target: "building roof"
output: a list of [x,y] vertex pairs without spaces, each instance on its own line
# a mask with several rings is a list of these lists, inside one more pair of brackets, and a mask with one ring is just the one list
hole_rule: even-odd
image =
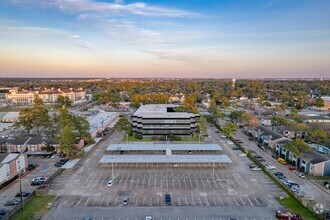
[[112,144],[108,146],[107,151],[159,151],[163,151],[168,149],[174,151],[174,150],[181,151],[191,151],[200,150],[219,151],[223,151],[222,147],[217,144],[165,144],[158,144],[148,143],[144,143],[142,144]]
[[102,126],[105,128],[104,126],[111,120],[112,120],[116,117],[118,113],[116,112],[107,112],[101,111],[96,114],[97,115],[88,116],[86,119],[88,122],[90,126],[90,130],[89,133],[92,134],[102,128]]
[[18,137],[14,136],[10,136],[8,137],[0,138],[0,145],[3,145],[9,143],[7,144],[18,145],[24,145],[24,143],[31,137],[26,136],[22,136]]
[[261,135],[269,136],[273,136],[271,138],[271,140],[274,140],[282,138],[283,136],[279,134],[276,132],[272,131],[272,130],[267,128],[263,126],[260,126],[258,127],[261,132],[262,132]]
[[16,159],[19,155],[18,153],[10,153],[0,162],[3,164],[11,162],[11,161]]
[[170,108],[179,107],[179,105],[169,104],[151,104],[149,105],[143,105],[138,108],[133,115],[133,116],[137,117],[150,118],[180,118],[195,117],[196,115],[192,113],[184,112],[168,112],[168,109],[166,108]]
[[232,162],[230,158],[226,155],[104,155],[99,162],[100,163],[109,163],[107,164],[116,163],[214,163],[221,163],[232,164]]
[[303,156],[303,157],[306,161],[310,161],[310,163],[315,164],[330,160],[330,154],[321,154],[317,152],[312,149],[308,152],[305,152]]

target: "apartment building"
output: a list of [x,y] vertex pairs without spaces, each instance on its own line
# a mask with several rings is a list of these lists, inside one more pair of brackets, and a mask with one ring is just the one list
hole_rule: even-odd
[[33,105],[33,102],[36,95],[41,99],[42,99],[45,104],[54,104],[59,96],[62,96],[67,97],[73,102],[81,100],[85,100],[86,92],[86,91],[81,88],[77,89],[76,90],[71,88],[67,90],[63,90],[59,89],[56,90],[52,88],[53,89],[47,89],[40,91],[30,91],[24,90],[18,91],[18,89],[12,89],[8,91],[10,92],[6,94],[6,99],[14,104],[18,104]]
[[0,156],[0,184],[1,184],[9,180],[17,175],[22,172],[25,172],[28,166],[28,163],[26,154],[12,153],[1,153]]

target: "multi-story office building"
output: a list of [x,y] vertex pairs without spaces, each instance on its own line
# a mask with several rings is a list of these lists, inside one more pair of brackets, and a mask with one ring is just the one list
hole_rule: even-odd
[[136,112],[132,115],[132,128],[134,134],[140,134],[144,136],[159,135],[169,135],[170,133],[176,135],[189,135],[193,134],[196,130],[197,124],[198,114],[189,113],[185,112],[177,112],[173,109],[177,106],[176,105],[168,104],[153,104],[149,105],[144,105],[138,108]]

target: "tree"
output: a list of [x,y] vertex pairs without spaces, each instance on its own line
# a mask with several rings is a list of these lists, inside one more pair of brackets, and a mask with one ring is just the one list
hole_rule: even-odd
[[130,135],[131,137],[131,125],[128,119],[126,118],[128,117],[122,116],[124,117],[120,117],[120,118],[117,122],[115,126],[115,128],[119,130],[119,131],[123,131]]
[[44,104],[42,99],[40,98],[38,94],[35,94],[34,96],[34,100],[33,103],[34,101],[34,106],[43,106],[43,104]]
[[221,100],[221,105],[224,106],[229,106],[230,104],[229,99],[226,97],[222,97]]
[[311,138],[314,142],[319,143],[326,143],[324,142],[328,139],[328,135],[327,132],[321,129],[318,129],[311,132]]
[[299,139],[295,139],[289,142],[284,146],[286,150],[290,151],[295,157],[301,157],[303,154],[303,152],[307,152],[310,151],[310,146],[303,141],[305,140]]
[[18,119],[16,123],[15,122],[15,127],[22,127],[29,133],[33,128],[34,114],[32,110],[32,108],[24,108],[20,110]]
[[232,134],[236,133],[237,129],[237,127],[234,123],[230,122],[226,122],[226,123],[222,128],[222,132],[228,137]]
[[237,111],[233,111],[229,114],[229,118],[233,120],[240,118],[240,117],[242,114],[242,112]]
[[62,106],[66,107],[66,108],[71,106],[72,105],[72,101],[66,96],[58,96],[58,99],[57,97],[55,105],[57,108],[64,107]]
[[75,145],[76,135],[74,131],[74,127],[70,125],[66,125],[60,133],[58,137],[59,145],[61,151],[67,154],[68,154],[69,157],[73,156],[77,151],[77,149]]
[[319,109],[324,107],[325,106],[324,101],[322,98],[320,98],[316,100],[315,105],[318,109],[319,107]]
[[199,133],[206,134],[207,134],[207,119],[204,117],[200,117],[198,120],[198,127]]

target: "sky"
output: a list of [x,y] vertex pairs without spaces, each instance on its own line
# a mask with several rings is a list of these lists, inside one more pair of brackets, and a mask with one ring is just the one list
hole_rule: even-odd
[[184,78],[299,78],[330,77],[330,0],[156,0],[136,1],[114,0],[0,0],[0,77],[151,77]]

